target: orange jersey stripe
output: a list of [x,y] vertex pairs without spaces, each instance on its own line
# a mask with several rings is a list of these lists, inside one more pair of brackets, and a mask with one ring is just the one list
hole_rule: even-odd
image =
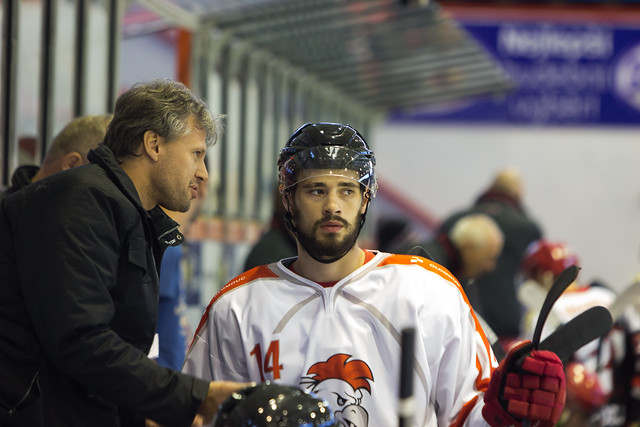
[[455,421],[449,427],[461,427],[464,423],[468,417],[471,411],[475,406],[479,396],[476,396],[468,402],[464,404],[464,405]]
[[209,309],[222,295],[236,288],[256,279],[263,278],[276,277],[278,276],[265,265],[261,266],[255,267],[229,281],[223,288],[221,288],[211,300],[207,306],[195,332],[194,336],[188,350],[190,350],[199,334],[200,331],[207,322]]
[[[477,318],[459,281],[446,268],[435,262],[422,257],[411,255],[402,255],[398,254],[385,258],[378,266],[397,264],[404,265],[417,265],[440,276],[449,281],[457,287],[465,302],[469,307],[471,313],[474,320],[475,326],[481,337],[487,354],[491,355],[490,344]],[[487,389],[489,382],[489,378],[482,378],[482,364],[476,355],[476,365],[479,372],[476,382],[476,388],[481,391]],[[490,364],[490,373],[493,373],[494,368]]]

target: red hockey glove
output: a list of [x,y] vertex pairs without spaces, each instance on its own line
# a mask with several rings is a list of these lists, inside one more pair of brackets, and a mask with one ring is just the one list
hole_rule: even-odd
[[531,341],[524,341],[512,347],[506,357],[492,375],[488,389],[484,397],[485,404],[482,410],[483,418],[493,427],[501,427],[513,425],[521,427],[524,418],[530,419],[532,427],[552,427],[559,419],[565,404],[566,392],[566,382],[562,362],[554,352],[539,350],[532,350]]

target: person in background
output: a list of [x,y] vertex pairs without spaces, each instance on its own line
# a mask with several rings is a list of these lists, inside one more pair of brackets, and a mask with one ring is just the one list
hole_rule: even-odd
[[[521,423],[523,416],[531,419],[532,425],[551,427],[557,420],[564,404],[564,377],[561,360],[551,351],[530,351],[525,342],[515,348],[499,366],[457,279],[442,266],[420,256],[398,255],[360,248],[357,242],[370,202],[376,194],[375,158],[361,134],[351,126],[335,123],[307,123],[294,132],[282,149],[277,163],[279,184],[285,209],[285,218],[297,241],[297,256],[254,268],[234,278],[214,296],[201,320],[182,371],[206,379],[261,382],[274,381],[285,385],[300,386],[328,401],[339,424],[359,427],[396,425],[401,414],[397,401],[401,354],[401,330],[413,326],[416,332],[413,376],[415,405],[412,426],[503,426]],[[514,362],[521,359],[523,371],[517,370]]]
[[295,239],[288,228],[284,220],[285,213],[282,202],[282,196],[275,185],[272,199],[273,203],[273,214],[268,229],[255,244],[250,251],[245,261],[244,270],[248,270],[254,267],[261,265],[279,261],[280,259],[296,255],[296,244]]
[[180,370],[183,364],[190,336],[191,330],[186,314],[186,293],[184,281],[184,275],[182,264],[185,247],[188,243],[189,229],[200,213],[207,194],[207,185],[200,185],[198,189],[198,196],[192,201],[191,206],[187,212],[165,211],[171,218],[180,224],[180,232],[187,237],[182,245],[166,247],[161,266],[159,281],[159,298],[157,331],[159,347],[157,363],[163,366],[176,370]]
[[[611,401],[614,388],[614,368],[624,356],[624,347],[615,343],[621,339],[616,337],[620,332],[619,328],[615,328],[604,337],[590,342],[575,352],[571,359],[566,365],[567,389],[567,404],[560,423],[565,427],[580,427],[584,426],[603,427],[623,426],[624,408],[617,402]],[[522,302],[529,310],[525,315],[522,330],[525,338],[532,338],[539,311],[547,293],[563,270],[573,265],[580,266],[580,262],[574,250],[565,243],[542,239],[532,243],[525,252],[521,267],[521,271],[525,280],[519,290],[518,295]],[[609,307],[616,298],[615,292],[599,282],[585,283],[576,279],[563,293],[554,304],[542,330],[542,338],[546,337],[557,328],[589,308],[599,305]]]
[[[46,155],[41,167],[34,165],[24,165],[17,168],[12,176],[11,185],[0,194],[0,201],[7,196],[25,187],[34,182],[61,171],[88,163],[87,156],[89,150],[98,146],[104,138],[108,124],[111,120],[112,115],[94,115],[76,118],[66,125],[62,130],[53,140]],[[12,417],[11,425],[38,425],[41,421],[40,399],[36,399],[31,405],[33,410],[24,413],[19,416]],[[0,414],[0,422],[3,418]]]
[[[608,411],[601,411],[602,419],[606,421],[618,419],[618,423],[610,422],[610,426],[640,427],[640,301],[636,298],[629,301],[623,313],[614,326],[614,330],[621,339],[613,342],[621,345],[614,347],[619,350],[613,355],[616,356],[613,371],[614,378],[613,382],[614,386],[610,397],[607,403]],[[640,281],[640,275],[636,275],[635,282]]]
[[[500,229],[494,221],[489,216],[482,214],[469,214],[458,219],[447,234],[440,233],[432,240],[416,244],[426,250],[433,260],[445,267],[462,283],[466,290],[472,282],[483,275],[491,272],[495,269],[497,260],[503,248],[504,238]],[[408,253],[412,245],[408,245],[403,248],[402,253]]]
[[66,125],[62,130],[53,140],[41,166],[25,165],[18,167],[12,175],[11,184],[0,196],[0,200],[10,194],[34,182],[58,172],[89,163],[87,156],[90,149],[96,148],[98,144],[102,142],[108,125],[111,120],[112,115],[90,115],[76,118]]
[[391,253],[400,252],[412,238],[412,232],[410,222],[403,218],[391,218],[381,218],[378,222],[376,227],[375,236],[378,250]]
[[103,143],[88,153],[89,165],[54,174],[6,197],[0,205],[0,379],[0,413],[3,425],[15,425],[17,418],[34,410],[33,402],[41,402],[42,423],[34,425],[113,427],[143,426],[148,418],[162,425],[198,425],[211,420],[219,404],[233,391],[248,385],[244,383],[207,381],[159,366],[149,358],[157,322],[158,274],[164,248],[183,241],[176,223],[161,210],[187,211],[199,188],[209,179],[204,160],[208,146],[217,140],[219,125],[205,103],[182,84],[166,79],[136,85],[119,96]]
[[506,347],[520,335],[520,327],[524,310],[517,298],[517,288],[520,283],[519,270],[523,254],[530,243],[542,237],[542,231],[537,222],[532,219],[523,205],[524,187],[520,172],[512,167],[499,170],[488,187],[477,199],[472,207],[456,213],[445,219],[439,228],[440,232],[447,234],[460,217],[473,213],[483,213],[490,216],[499,226],[504,236],[504,244],[495,269],[491,272],[478,277],[468,295],[472,305],[482,316],[496,333]]

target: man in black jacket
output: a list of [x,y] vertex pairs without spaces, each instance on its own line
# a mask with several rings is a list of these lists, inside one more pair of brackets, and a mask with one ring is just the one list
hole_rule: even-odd
[[523,309],[517,299],[517,276],[523,254],[530,243],[542,237],[542,232],[539,226],[527,213],[522,203],[523,193],[523,185],[520,173],[514,168],[505,168],[497,173],[487,190],[482,193],[471,208],[454,214],[445,220],[440,227],[441,232],[448,233],[458,219],[470,213],[483,213],[488,215],[497,223],[504,235],[504,245],[494,270],[479,277],[472,287],[465,290],[474,309],[482,315],[501,340],[508,342],[519,335],[519,331]]
[[91,164],[50,176],[4,199],[0,207],[0,422],[15,425],[42,406],[42,426],[143,426],[146,418],[167,426],[199,425],[211,419],[220,401],[243,384],[204,381],[161,367],[147,357],[153,341],[157,317],[158,271],[165,247],[181,243],[183,238],[174,222],[159,207],[185,212],[208,177],[204,161],[207,146],[215,141],[218,126],[205,104],[180,83],[164,80],[134,86],[119,97],[103,144],[88,154]]
[[[430,258],[446,268],[466,287],[472,282],[495,269],[497,260],[503,248],[504,238],[500,228],[489,216],[477,213],[467,215],[458,219],[448,233],[438,233],[432,240],[416,244],[426,250]],[[403,247],[401,253],[410,253],[414,244]]]

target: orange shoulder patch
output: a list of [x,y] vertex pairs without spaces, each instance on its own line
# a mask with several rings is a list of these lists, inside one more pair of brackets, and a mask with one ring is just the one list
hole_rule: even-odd
[[379,266],[395,264],[404,265],[417,265],[422,267],[429,271],[433,272],[452,282],[461,289],[460,284],[453,274],[450,273],[448,269],[435,262],[419,256],[399,254],[395,254],[384,259],[379,265]]
[[276,277],[278,276],[265,265],[255,267],[241,274],[230,281],[221,289],[217,293],[210,301],[206,308],[197,328],[192,342],[190,346],[191,347],[195,341],[195,338],[207,322],[208,318],[208,313],[212,305],[224,294],[234,289],[255,279],[272,277]]
[[255,267],[245,272],[231,280],[224,286],[220,290],[213,298],[210,303],[209,306],[215,302],[219,298],[224,294],[244,284],[257,279],[262,278],[272,278],[278,276],[265,265],[261,266]]

